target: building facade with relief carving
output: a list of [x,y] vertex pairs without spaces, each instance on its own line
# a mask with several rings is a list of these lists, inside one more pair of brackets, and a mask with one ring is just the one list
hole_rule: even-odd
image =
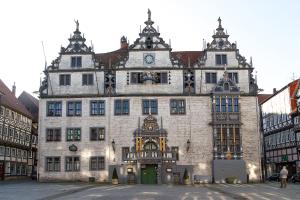
[[246,182],[248,177],[250,181],[258,181],[261,175],[260,164],[257,91],[257,85],[252,75],[253,69],[252,62],[248,63],[240,53],[235,43],[230,43],[219,18],[217,28],[211,43],[207,43],[203,51],[172,51],[171,47],[160,37],[160,33],[154,28],[150,10],[145,26],[133,44],[128,44],[126,37],[122,36],[120,49],[106,53],[95,53],[92,47],[88,47],[80,31],[78,22],[66,48],[62,47],[59,56],[44,71],[45,77],[40,88],[39,123],[39,163],[38,172],[40,181],[57,180],[110,181],[115,168],[120,182],[153,183],[167,183],[182,182],[185,170],[190,181],[221,182],[232,175],[242,182]]

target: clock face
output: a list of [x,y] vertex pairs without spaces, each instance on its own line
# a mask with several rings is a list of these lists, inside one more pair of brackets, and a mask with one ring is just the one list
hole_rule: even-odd
[[145,54],[144,57],[144,63],[148,65],[151,64],[153,64],[155,59],[153,54]]

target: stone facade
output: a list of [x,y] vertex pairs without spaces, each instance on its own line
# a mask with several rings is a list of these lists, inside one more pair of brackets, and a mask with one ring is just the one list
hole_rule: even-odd
[[[39,181],[45,181],[56,180],[111,181],[114,167],[117,171],[119,182],[156,183],[183,182],[185,170],[190,181],[194,181],[194,177],[201,177],[201,181],[210,182],[214,180],[213,167],[214,154],[216,146],[215,141],[214,128],[219,122],[214,123],[212,118],[216,108],[213,91],[221,84],[230,83],[230,88],[236,89],[233,93],[225,89],[222,95],[228,97],[233,94],[238,100],[235,105],[239,109],[234,111],[236,116],[240,116],[237,127],[240,131],[240,136],[234,136],[234,151],[230,152],[229,147],[226,155],[231,155],[225,159],[223,152],[221,157],[231,164],[230,160],[237,159],[245,163],[246,169],[242,168],[249,176],[250,180],[256,181],[260,179],[259,144],[256,85],[252,75],[253,67],[240,54],[235,44],[228,41],[228,35],[224,33],[220,20],[213,42],[203,51],[193,52],[172,52],[171,47],[164,42],[152,25],[151,12],[148,10],[148,19],[145,27],[134,44],[129,45],[126,38],[122,36],[120,49],[111,53],[97,54],[84,44],[85,39],[80,35],[79,22],[67,48],[62,48],[60,55],[45,71],[45,78],[40,88],[39,131]],[[96,141],[91,141],[91,131],[93,127],[104,128],[104,139]],[[67,134],[70,128],[80,128],[80,141],[69,141]],[[69,111],[68,106],[70,102],[80,102],[79,116],[68,116]],[[49,139],[49,130],[59,129],[60,138],[55,141]],[[93,101],[101,101],[101,115],[93,116],[94,108]],[[93,170],[93,157],[102,157],[101,167]],[[74,168],[70,170],[71,164],[66,160],[71,157],[79,157]],[[85,74],[90,74],[91,80],[86,86],[84,78]],[[56,102],[58,116],[53,116],[52,109]],[[73,66],[77,57],[81,57],[79,66]],[[145,105],[145,99],[152,103]],[[53,158],[58,159],[55,165]],[[155,174],[150,178],[147,174]],[[224,181],[226,177],[222,177],[220,181]],[[233,106],[226,102],[227,107]],[[219,46],[214,45],[219,42]]]

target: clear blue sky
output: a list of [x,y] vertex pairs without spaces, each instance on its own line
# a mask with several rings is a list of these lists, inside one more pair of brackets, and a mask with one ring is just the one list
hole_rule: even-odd
[[80,23],[80,29],[85,35],[88,44],[93,41],[96,53],[112,51],[118,48],[121,35],[126,35],[131,44],[138,36],[139,28],[147,18],[147,9],[150,8],[152,12],[152,18],[167,43],[171,38],[173,51],[188,50],[202,50],[202,38],[210,42],[213,31],[217,26],[217,18],[221,16],[223,26],[228,32],[230,41],[236,41],[241,54],[248,59],[252,56],[255,69],[257,71],[259,87],[264,89],[266,94],[274,88],[280,89],[292,80],[293,76],[298,79],[300,73],[298,49],[300,45],[300,41],[297,36],[300,31],[300,1],[252,0],[223,0],[219,1],[213,0],[202,1],[198,0],[171,1],[153,0],[149,1],[139,0],[125,1],[119,0],[100,1],[56,0],[46,1],[22,0],[0,1],[0,32],[1,44],[0,53],[1,57],[0,72],[0,78],[10,87],[16,82],[18,95],[24,90],[31,92],[38,90],[41,73],[44,67],[44,59],[41,42],[44,41],[46,56],[48,64],[57,57],[61,45],[66,46],[68,42],[68,37],[74,30],[75,26],[74,19],[78,19]]

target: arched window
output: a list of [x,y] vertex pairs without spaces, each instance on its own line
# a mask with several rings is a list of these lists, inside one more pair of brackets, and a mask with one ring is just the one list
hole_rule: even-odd
[[158,147],[156,143],[152,142],[147,142],[144,146],[144,150],[158,150]]

